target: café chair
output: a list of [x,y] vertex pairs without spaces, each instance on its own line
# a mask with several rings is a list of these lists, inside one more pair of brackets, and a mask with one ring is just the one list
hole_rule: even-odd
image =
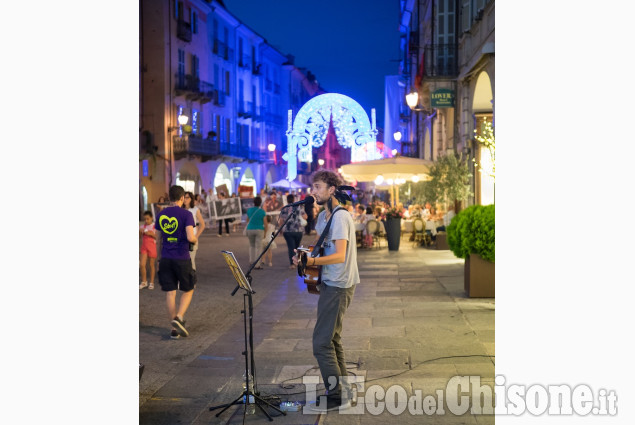
[[381,237],[380,233],[381,229],[379,222],[376,220],[369,220],[366,224],[366,231],[368,235],[372,235],[373,239],[373,246],[378,245],[376,246],[381,247],[380,239]]
[[426,239],[425,226],[424,220],[418,217],[413,220],[414,237],[414,241],[413,246],[420,244],[425,243]]

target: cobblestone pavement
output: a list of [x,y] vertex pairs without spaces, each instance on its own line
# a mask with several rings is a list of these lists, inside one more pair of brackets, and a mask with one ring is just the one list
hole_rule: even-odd
[[[432,396],[445,389],[451,377],[458,375],[480,376],[481,384],[492,388],[494,377],[494,299],[469,299],[463,291],[463,261],[447,251],[415,247],[404,236],[399,251],[388,251],[385,240],[381,248],[357,250],[361,282],[344,320],[343,341],[350,374],[365,377],[365,391],[374,384],[388,390],[396,384],[404,389],[403,397]],[[159,287],[153,290],[144,289],[140,292],[139,313],[139,357],[145,368],[139,386],[140,424],[235,424],[243,422],[243,406],[233,406],[216,418],[221,409],[210,411],[210,407],[229,403],[241,395],[245,362],[245,333],[243,311],[246,296],[241,289],[232,297],[236,283],[221,255],[220,250],[233,251],[245,272],[248,268],[248,239],[239,232],[218,238],[215,224],[202,235],[197,256],[198,284],[186,319],[190,337],[171,340],[164,296]],[[318,375],[311,347],[312,328],[315,322],[317,297],[308,293],[306,287],[289,266],[285,241],[280,234],[273,255],[273,267],[253,271],[253,337],[257,391],[262,397],[277,396],[283,401],[305,401],[306,395],[301,376]],[[456,415],[447,410],[447,393],[444,414],[421,415],[420,403],[401,410],[381,409],[382,398],[377,394],[374,401],[368,392],[359,391],[357,413],[330,412],[322,415],[289,412],[285,417],[271,409],[267,409],[277,424],[383,424],[389,422],[451,424],[494,424],[494,416],[468,413]],[[255,414],[246,416],[246,422],[269,422],[258,409]],[[303,244],[314,242],[315,236],[305,236]],[[323,394],[323,385],[318,385],[318,396]]]

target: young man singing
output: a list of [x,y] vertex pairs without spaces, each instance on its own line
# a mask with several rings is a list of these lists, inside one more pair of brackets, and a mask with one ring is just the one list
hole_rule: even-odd
[[[317,216],[316,229],[318,235],[324,233],[328,220],[333,218],[323,242],[324,256],[308,257],[307,266],[322,265],[322,282],[319,288],[320,293],[318,302],[317,319],[313,334],[313,352],[318,364],[327,392],[326,398],[322,397],[312,409],[316,411],[324,411],[350,407],[350,400],[346,379],[347,375],[344,351],[341,341],[341,334],[344,315],[353,297],[356,285],[360,282],[358,273],[355,227],[352,217],[340,204],[334,194],[341,183],[337,175],[329,171],[319,171],[314,174],[311,193],[317,204],[326,208]],[[297,254],[293,260],[297,266],[298,260]]]

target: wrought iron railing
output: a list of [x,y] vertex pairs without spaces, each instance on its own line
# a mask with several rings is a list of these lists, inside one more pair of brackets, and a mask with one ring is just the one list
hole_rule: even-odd
[[238,66],[245,69],[250,69],[252,64],[252,60],[250,56],[244,55],[243,56],[239,58],[239,61]]
[[206,103],[214,99],[214,86],[207,82],[201,80],[197,77],[187,74],[175,73],[175,95],[186,95],[187,99],[201,101],[202,103]]
[[429,44],[424,47],[424,75],[427,77],[456,77],[458,74],[458,67],[457,44]]
[[410,142],[405,141],[407,142],[401,142],[401,156],[416,158],[419,158],[418,145],[418,143]]
[[177,23],[177,38],[187,42],[191,42],[192,38],[191,24],[182,20],[178,20]]
[[187,155],[214,156],[219,155],[221,152],[220,147],[218,142],[210,138],[203,138],[202,136],[191,134],[185,137],[173,136],[173,151],[176,157],[181,157]]

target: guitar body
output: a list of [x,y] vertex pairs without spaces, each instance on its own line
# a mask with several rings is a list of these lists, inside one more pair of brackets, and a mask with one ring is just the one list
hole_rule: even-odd
[[[309,246],[309,248],[298,248],[298,252],[300,252],[300,260],[298,263],[298,275],[304,278],[304,282],[307,286],[308,293],[319,295],[319,286],[321,282],[321,266],[307,266],[308,258],[308,254],[313,252],[315,246]],[[320,247],[319,256],[323,255],[323,248]]]

